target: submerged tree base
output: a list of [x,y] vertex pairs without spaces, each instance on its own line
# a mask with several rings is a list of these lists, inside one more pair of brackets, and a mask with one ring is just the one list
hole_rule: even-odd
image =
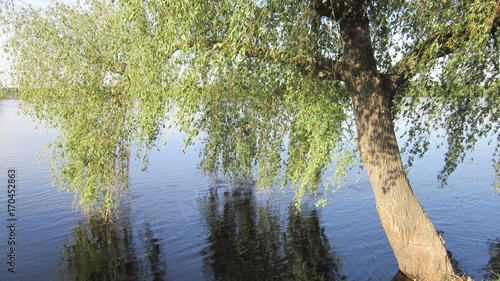
[[439,280],[446,281],[461,281],[459,280],[468,281],[473,281],[473,279],[465,275],[457,275],[439,276],[437,275],[428,277],[410,278],[400,271],[398,271],[396,275],[390,280],[393,281],[412,281],[416,280],[427,281],[441,281]]

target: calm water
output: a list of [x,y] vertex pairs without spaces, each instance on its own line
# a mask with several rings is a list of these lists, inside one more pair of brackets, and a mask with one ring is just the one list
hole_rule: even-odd
[[[19,101],[1,100],[0,108],[0,226],[0,280],[145,280],[321,280],[389,280],[397,272],[397,265],[379,222],[375,209],[374,200],[366,174],[355,175],[345,188],[329,196],[326,208],[313,208],[313,200],[297,214],[290,203],[292,194],[262,194],[250,185],[233,185],[222,182],[214,182],[201,175],[196,166],[198,161],[196,147],[190,148],[185,155],[180,154],[182,135],[167,132],[169,144],[161,150],[152,152],[150,169],[140,173],[141,163],[133,163],[131,171],[131,186],[133,193],[133,204],[124,204],[120,221],[113,226],[97,221],[86,221],[71,209],[72,195],[58,192],[50,183],[48,161],[38,162],[39,150],[57,134],[37,126],[28,117],[17,115]],[[490,269],[500,272],[500,196],[493,193],[494,173],[490,160],[493,149],[482,142],[480,148],[472,154],[474,160],[463,164],[451,178],[446,188],[437,188],[436,174],[442,164],[442,151],[431,151],[424,160],[416,162],[410,173],[410,179],[423,206],[447,242],[447,246],[460,268],[477,280],[485,279]],[[8,246],[7,169],[15,169],[17,178],[15,220],[16,274],[8,272]]]

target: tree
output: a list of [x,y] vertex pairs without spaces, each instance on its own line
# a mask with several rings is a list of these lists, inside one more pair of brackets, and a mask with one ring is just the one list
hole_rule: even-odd
[[[487,136],[499,140],[499,51],[500,1],[487,0],[459,1],[346,0],[260,1],[222,0],[218,1],[92,0],[85,4],[71,7],[60,4],[42,11],[21,9],[10,2],[5,18],[13,33],[10,42],[14,73],[28,112],[61,130],[55,165],[61,185],[76,192],[82,204],[96,206],[85,211],[111,216],[127,177],[122,168],[129,158],[131,145],[146,146],[143,155],[147,165],[147,151],[155,145],[161,127],[173,106],[177,109],[172,117],[177,127],[185,132],[187,146],[199,137],[204,144],[201,167],[209,173],[238,181],[256,174],[259,187],[294,183],[297,203],[307,191],[315,194],[329,164],[334,158],[336,170],[329,183],[340,185],[357,152],[366,166],[375,193],[377,209],[402,273],[409,277],[424,280],[450,280],[456,277],[442,239],[418,202],[407,178],[393,124],[396,118],[406,119],[408,140],[403,149],[412,156],[423,156],[429,144],[427,137],[430,131],[440,129],[447,133],[445,164],[439,176],[443,183],[474,145],[478,137]],[[494,164],[498,170],[498,144]],[[354,148],[345,143],[356,139]]]

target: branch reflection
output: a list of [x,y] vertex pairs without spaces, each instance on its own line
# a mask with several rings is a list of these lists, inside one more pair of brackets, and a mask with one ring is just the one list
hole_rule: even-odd
[[486,275],[484,279],[488,279],[495,280],[500,277],[500,238],[495,239],[497,240],[492,240],[488,241],[490,259],[487,266],[487,270],[492,273]]
[[58,266],[58,280],[97,280],[101,281],[122,280],[144,280],[145,276],[149,280],[166,280],[166,263],[162,260],[161,243],[154,235],[149,224],[145,224],[138,234],[138,239],[141,246],[137,247],[137,238],[134,237],[130,220],[121,218],[116,224],[107,223],[102,219],[81,220],[72,231],[72,239],[65,239]]
[[201,253],[203,257],[206,277],[211,280],[346,280],[342,272],[340,259],[333,251],[320,223],[317,211],[313,208],[304,208],[298,212],[292,204],[283,215],[276,208],[269,203],[265,205],[257,202],[253,186],[241,186],[237,188],[227,188],[219,186],[211,188],[209,194],[202,201],[201,206],[208,233],[207,246]]

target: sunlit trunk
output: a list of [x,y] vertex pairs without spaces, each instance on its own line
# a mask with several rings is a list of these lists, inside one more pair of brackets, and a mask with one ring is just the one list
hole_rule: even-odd
[[443,241],[419,203],[409,183],[401,158],[391,117],[389,95],[385,93],[383,81],[374,75],[359,73],[356,78],[347,82],[353,101],[358,135],[357,142],[361,156],[367,168],[376,200],[377,211],[390,243],[392,247],[400,269],[406,276],[420,280],[452,280],[454,272]]
[[376,200],[377,211],[402,273],[411,278],[436,281],[453,279],[454,272],[443,241],[419,203],[409,183],[402,161],[391,117],[392,96],[397,89],[391,81],[391,77],[379,73],[371,40],[369,20],[365,10],[365,1],[361,0],[338,1],[334,6],[335,14],[344,16],[339,22],[343,48],[343,54],[345,69],[341,75],[351,95],[356,120],[357,134],[357,144],[362,159],[366,165]]

